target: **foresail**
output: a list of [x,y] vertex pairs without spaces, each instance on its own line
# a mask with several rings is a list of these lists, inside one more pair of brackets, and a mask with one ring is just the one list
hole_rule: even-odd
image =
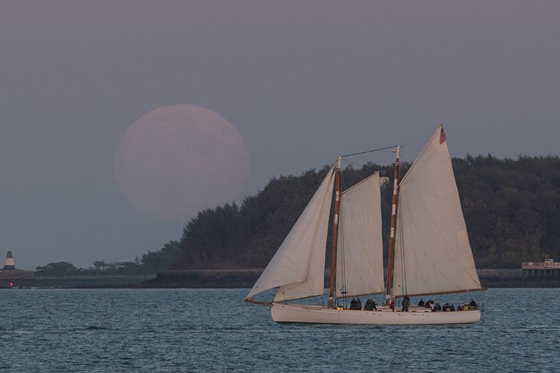
[[384,291],[383,252],[380,186],[380,174],[376,173],[342,193],[340,205],[336,285],[337,296],[353,296],[380,293]]
[[324,293],[324,276],[326,245],[328,230],[328,223],[332,199],[334,180],[334,168],[331,168],[317,191],[276,253],[246,298],[251,298],[255,295],[266,290],[279,287],[274,301],[282,301],[320,295]]
[[399,201],[395,252],[393,296],[397,296],[469,291],[481,289],[468,237],[445,135],[441,126],[423,150],[401,183],[399,190]]

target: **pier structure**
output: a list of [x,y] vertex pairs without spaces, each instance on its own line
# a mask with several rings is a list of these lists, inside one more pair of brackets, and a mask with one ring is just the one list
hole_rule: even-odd
[[556,262],[552,259],[545,259],[544,262],[523,262],[522,264],[523,278],[526,279],[551,280],[556,280],[560,279],[560,262]]

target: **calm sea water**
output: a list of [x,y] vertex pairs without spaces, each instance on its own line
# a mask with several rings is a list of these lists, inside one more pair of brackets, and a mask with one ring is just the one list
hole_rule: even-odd
[[[480,371],[558,371],[560,367],[560,289],[489,289],[482,298],[485,311],[480,324],[455,326],[384,326],[278,325],[271,320],[269,309],[241,302],[247,289],[115,290],[62,290],[19,289],[15,290],[0,290],[0,371],[20,372],[156,372],[193,371]],[[439,300],[468,300],[466,296],[449,296]]]

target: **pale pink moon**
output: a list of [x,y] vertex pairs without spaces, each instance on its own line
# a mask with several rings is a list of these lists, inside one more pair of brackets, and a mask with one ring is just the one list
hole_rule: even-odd
[[230,202],[236,199],[245,186],[249,174],[250,164],[249,152],[240,133],[224,118],[211,110],[191,105],[173,105],[156,109],[144,115],[128,128],[118,143],[114,163],[117,183],[133,206],[143,214],[162,220],[180,223],[186,223],[201,210]]

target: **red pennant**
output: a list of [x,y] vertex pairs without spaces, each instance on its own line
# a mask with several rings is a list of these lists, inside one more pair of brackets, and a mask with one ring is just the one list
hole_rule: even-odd
[[442,127],[441,129],[440,138],[440,144],[443,144],[446,140],[446,136],[444,131]]

